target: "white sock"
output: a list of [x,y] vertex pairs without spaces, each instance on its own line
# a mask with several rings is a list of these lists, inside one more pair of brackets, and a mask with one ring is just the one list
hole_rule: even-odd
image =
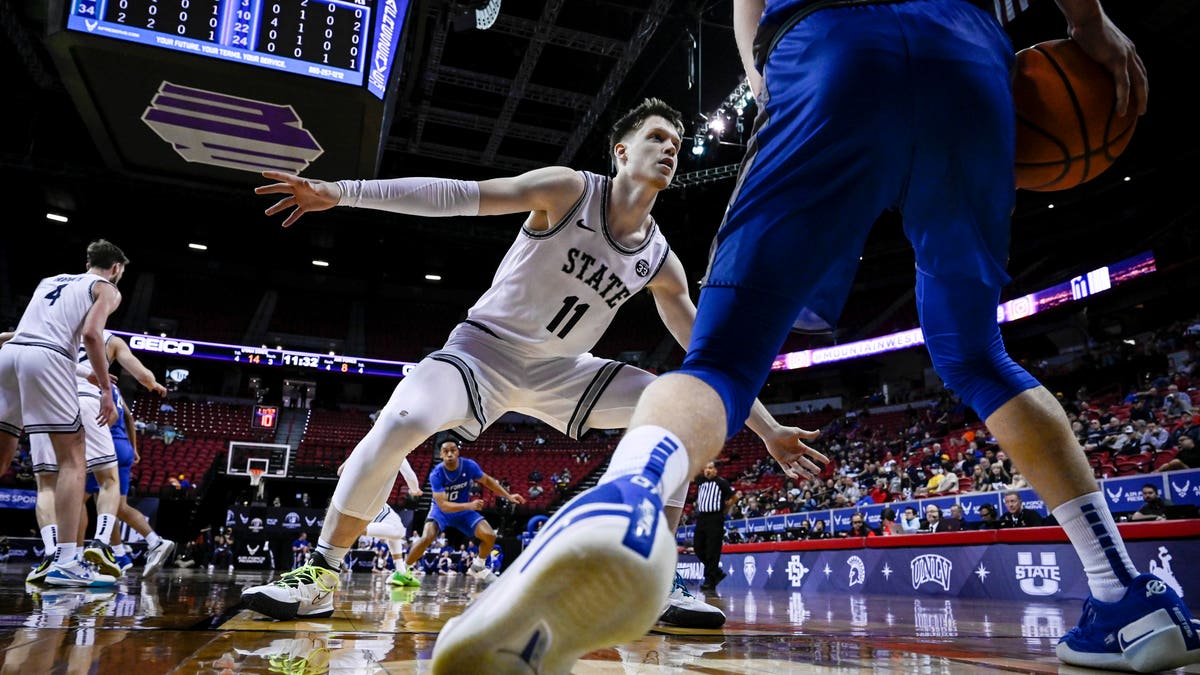
[[116,521],[115,515],[110,513],[100,513],[97,517],[97,524],[95,538],[104,544],[108,544],[111,538],[113,527]]
[[675,493],[677,489],[688,481],[689,458],[681,440],[667,429],[650,424],[629,430],[621,440],[613,455],[608,468],[599,481],[601,485],[621,477],[640,474],[649,477],[657,477],[656,493],[665,498]]
[[43,540],[44,550],[49,554],[53,554],[57,543],[57,530],[56,525],[51,524],[41,528],[41,536]]
[[343,560],[348,552],[350,547],[342,547],[334,546],[323,539],[318,538],[318,542],[314,552],[320,553],[330,568],[336,571],[340,571],[343,565]]
[[77,559],[77,545],[73,542],[68,543],[59,543],[56,548],[54,562],[60,564],[67,564]]
[[484,569],[485,565],[482,558],[477,557],[473,561],[471,565],[471,570],[474,572],[478,572]]
[[1098,491],[1068,501],[1053,510],[1053,515],[1066,532],[1083,564],[1091,593],[1098,600],[1105,602],[1114,602],[1121,599],[1133,577],[1138,574],[1128,555],[1124,543],[1102,493]]
[[126,549],[123,543],[121,544],[117,544],[112,547],[113,549],[114,556],[118,557],[126,555]]
[[402,575],[408,573],[407,567],[405,561],[403,557],[392,558],[395,568],[396,572]]
[[146,541],[149,548],[155,548],[161,543],[162,539],[155,531],[151,531],[145,538]]

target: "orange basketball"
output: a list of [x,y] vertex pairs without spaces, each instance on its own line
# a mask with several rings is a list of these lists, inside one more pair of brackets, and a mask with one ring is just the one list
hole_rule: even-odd
[[1015,170],[1017,187],[1035,191],[1055,191],[1068,189],[1093,179],[1108,168],[1125,149],[1131,138],[1138,118],[1132,101],[1126,116],[1118,116],[1115,110],[1115,87],[1110,73],[1084,53],[1076,43],[1067,38],[1039,43],[1017,53],[1013,89],[1017,120]]

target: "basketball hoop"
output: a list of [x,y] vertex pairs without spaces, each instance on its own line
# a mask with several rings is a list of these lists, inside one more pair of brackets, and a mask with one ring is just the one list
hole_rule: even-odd
[[249,468],[250,480],[250,485],[253,487],[260,487],[262,476],[265,471],[261,468]]

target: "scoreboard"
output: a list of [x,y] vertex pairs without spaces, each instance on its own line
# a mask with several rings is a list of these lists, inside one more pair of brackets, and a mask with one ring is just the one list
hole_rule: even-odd
[[45,42],[98,150],[112,168],[157,179],[179,179],[241,187],[259,183],[263,169],[330,178],[375,178],[396,101],[405,41],[405,22],[411,0],[51,0],[51,13],[61,12],[61,22],[54,21]]
[[[380,99],[386,93],[380,83],[387,80],[395,49],[395,3],[385,3],[381,14],[375,0],[75,0],[66,25],[70,30],[291,73],[359,86],[365,84]],[[383,65],[370,81],[365,76],[365,65],[371,44],[381,53],[371,61]]]

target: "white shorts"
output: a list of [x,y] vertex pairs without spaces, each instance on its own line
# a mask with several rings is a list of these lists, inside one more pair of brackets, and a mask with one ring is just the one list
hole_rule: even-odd
[[77,392],[74,360],[48,347],[14,344],[10,342],[0,349],[0,431],[19,437],[24,432],[38,437],[47,433],[72,433],[80,429],[81,419]]
[[540,419],[571,438],[579,439],[591,428],[626,428],[642,391],[655,379],[652,374],[631,365],[586,354],[573,357],[547,357],[530,355],[523,349],[470,324],[461,324],[451,334],[444,348],[425,357],[450,364],[458,370],[468,391],[473,421],[453,430],[468,440],[474,440],[491,424],[506,412],[514,411]]
[[[109,427],[96,424],[95,420],[99,413],[100,401],[98,397],[76,393],[78,406],[82,417],[85,441],[85,456],[88,473],[118,466],[115,447]],[[50,438],[46,433],[30,436],[31,452],[34,473],[56,473],[59,467]]]

